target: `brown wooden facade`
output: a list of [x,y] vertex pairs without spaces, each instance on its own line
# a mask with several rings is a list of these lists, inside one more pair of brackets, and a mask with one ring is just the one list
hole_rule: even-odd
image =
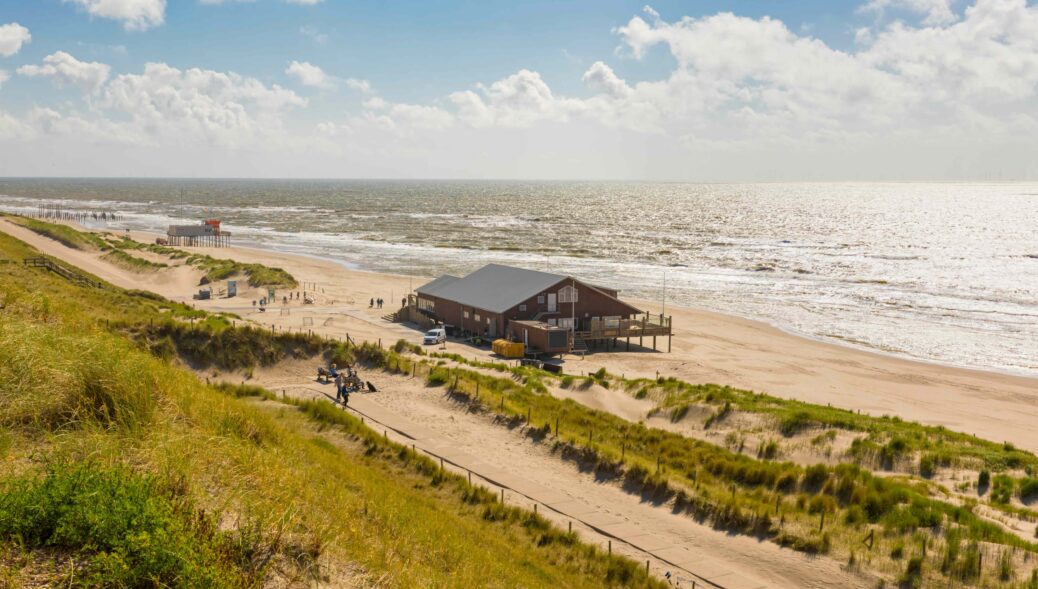
[[[604,318],[628,319],[641,313],[639,309],[610,295],[603,289],[586,284],[572,278],[563,278],[557,283],[499,313],[466,305],[431,294],[417,293],[417,305],[420,312],[444,324],[459,327],[464,333],[492,338],[505,336],[509,321],[517,320],[534,321],[582,331],[591,327],[595,321]],[[568,298],[559,293],[568,288],[577,291],[576,302],[559,302]]]

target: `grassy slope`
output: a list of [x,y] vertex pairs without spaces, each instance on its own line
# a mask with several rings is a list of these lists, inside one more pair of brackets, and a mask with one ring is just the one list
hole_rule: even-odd
[[11,215],[5,215],[11,220],[43,236],[47,237],[74,249],[85,250],[99,250],[108,248],[107,243],[95,234],[81,232],[65,225],[52,223],[30,218]]
[[[197,378],[103,327],[111,319],[155,321],[186,311],[179,306],[113,289],[81,289],[42,271],[19,267],[0,275],[0,495],[0,579],[16,585],[40,568],[36,564],[56,549],[79,564],[74,581],[87,586],[103,581],[111,585],[246,586],[259,583],[277,567],[285,577],[304,579],[315,574],[314,560],[331,579],[360,578],[363,584],[410,587],[418,580],[426,586],[572,587],[625,586],[656,586],[635,563],[607,556],[554,529],[532,514],[497,506],[490,494],[477,491],[458,478],[439,475],[431,464],[385,442],[358,423],[340,417],[334,431],[316,432],[303,415],[320,416],[322,408],[277,406],[275,401],[252,401],[203,385]],[[30,248],[0,233],[0,252],[14,258],[35,254]]]
[[15,215],[4,215],[9,219],[35,232],[72,248],[89,251],[100,250],[110,252],[105,256],[110,261],[123,267],[140,272],[160,269],[167,266],[130,255],[126,250],[145,250],[166,256],[172,260],[184,259],[186,263],[205,272],[206,279],[210,282],[226,279],[238,275],[247,277],[249,285],[254,287],[269,286],[284,288],[295,288],[299,284],[292,275],[283,269],[256,264],[239,263],[233,260],[219,259],[203,254],[194,254],[171,247],[140,243],[122,236],[79,231],[68,226]]

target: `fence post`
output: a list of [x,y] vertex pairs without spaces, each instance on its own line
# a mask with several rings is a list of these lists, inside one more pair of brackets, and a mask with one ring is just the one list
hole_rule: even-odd
[[441,456],[440,459],[440,464],[441,472],[445,471],[444,470],[444,460]]
[[612,553],[612,543],[610,539],[608,542],[608,554],[611,555]]
[[471,471],[468,471],[468,483],[470,487],[472,484],[472,475]]
[[532,410],[529,406],[528,408],[527,419],[527,424],[530,424],[531,422],[531,414]]
[[646,566],[645,571],[647,576],[649,574],[650,562],[649,560],[646,560]]
[[568,532],[571,533],[572,533],[572,521],[571,519],[568,523]]
[[501,488],[500,492],[501,496],[501,504],[504,505],[505,503],[505,492],[504,488]]
[[559,419],[560,418],[556,417],[555,426],[555,437],[557,438],[559,434]]

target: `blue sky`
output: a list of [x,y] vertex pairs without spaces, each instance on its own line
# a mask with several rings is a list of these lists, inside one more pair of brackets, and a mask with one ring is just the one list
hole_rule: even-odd
[[0,0],[0,146],[18,153],[0,164],[0,174],[465,177],[723,179],[949,179],[979,177],[1038,177],[1033,149],[1020,135],[1037,127],[1038,9],[1024,0],[918,0],[686,2],[448,2],[348,2],[337,0],[39,0],[32,2]]
[[[239,72],[275,84],[289,81],[283,71],[290,58],[319,64],[326,71],[369,80],[399,101],[429,100],[480,81],[496,80],[522,68],[536,69],[555,88],[568,93],[581,93],[580,75],[593,61],[612,54],[618,43],[610,31],[641,12],[645,2],[584,1],[580,2],[360,2],[329,0],[308,7],[271,0],[210,5],[184,0],[167,3],[164,24],[144,31],[125,31],[120,21],[89,16],[87,12],[61,0],[1,0],[0,21],[20,23],[30,29],[34,40],[22,50],[20,61],[35,62],[58,50],[111,64],[116,70],[133,71],[149,61],[161,61],[180,68],[198,67]],[[806,30],[837,48],[853,45],[855,29],[873,21],[875,16],[855,13],[855,3],[818,0],[803,2],[771,2],[657,2],[652,5],[663,17],[699,16],[729,10],[751,17],[771,16],[782,20],[795,30]],[[665,75],[670,62],[665,51],[657,51],[647,63],[618,62],[616,70],[634,81]],[[31,100],[31,92],[20,97]]]

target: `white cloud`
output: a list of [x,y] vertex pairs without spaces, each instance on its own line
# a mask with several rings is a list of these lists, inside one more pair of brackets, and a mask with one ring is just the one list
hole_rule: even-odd
[[0,139],[15,140],[23,140],[31,138],[34,134],[32,127],[17,117],[10,114],[0,109]]
[[319,67],[307,62],[292,61],[289,66],[285,71],[285,73],[298,79],[303,85],[325,89],[330,88],[334,86],[332,79]]
[[319,45],[324,45],[328,43],[329,39],[328,34],[320,32],[316,27],[310,26],[302,26],[299,30],[300,34],[310,39]]
[[128,118],[138,132],[182,141],[196,139],[227,147],[242,147],[257,142],[278,140],[283,131],[282,111],[294,107],[306,106],[307,102],[293,92],[276,85],[268,86],[253,78],[244,77],[234,73],[200,69],[181,70],[162,63],[148,63],[141,74],[124,74],[113,79],[105,88],[100,107]]
[[10,23],[8,24],[0,25],[0,56],[9,57],[18,53],[24,44],[31,42],[32,37],[28,28],[24,27],[17,23]]
[[63,51],[58,51],[44,58],[43,65],[27,65],[19,67],[17,72],[22,75],[33,77],[48,77],[59,87],[72,86],[78,86],[86,90],[97,90],[105,81],[109,77],[110,69],[108,65],[98,62],[88,62],[80,61],[73,56]]
[[2,88],[3,84],[10,79],[10,73],[5,70],[0,70],[0,88]]
[[[356,93],[353,114],[293,117],[290,110],[307,102],[290,90],[226,72],[148,64],[143,73],[82,85],[101,89],[85,98],[86,110],[77,114],[68,104],[21,119],[0,112],[0,134],[54,136],[77,133],[113,136],[115,142],[184,147],[184,153],[199,153],[198,145],[228,152],[283,148],[284,158],[271,157],[269,173],[298,149],[325,150],[338,158],[322,174],[347,174],[339,165],[352,157],[371,165],[355,174],[394,174],[410,165],[434,175],[513,175],[518,168],[533,177],[616,176],[709,179],[744,178],[783,179],[944,177],[960,169],[959,162],[986,161],[970,169],[1024,169],[1038,175],[1038,147],[1027,139],[1038,134],[1038,8],[1024,0],[979,0],[942,24],[927,24],[928,11],[914,25],[895,21],[858,30],[850,48],[837,48],[772,18],[750,18],[728,13],[666,21],[650,8],[615,30],[624,57],[624,80],[606,62],[593,59],[580,78],[586,89],[560,95],[536,70],[525,69],[423,102],[400,102],[377,94],[368,81],[357,78],[336,80],[307,62],[291,62],[289,74],[312,86],[338,82]],[[670,54],[648,67],[639,62],[652,51]],[[316,171],[315,159],[299,155],[295,163]],[[674,64],[664,75],[645,77],[661,63]],[[53,67],[56,82],[59,66],[45,62],[29,71]]]
[[141,31],[163,24],[166,4],[166,0],[62,0],[81,6],[89,15],[121,21],[125,29]]
[[954,22],[958,19],[952,8],[953,0],[870,0],[859,9],[863,12],[870,12],[881,16],[889,9],[905,11],[923,16],[923,24],[931,26],[945,25]]
[[595,92],[606,94],[614,98],[623,98],[631,94],[631,89],[624,80],[620,79],[608,65],[601,61],[597,61],[586,71],[582,77],[582,81]]
[[353,90],[365,94],[373,94],[373,89],[368,80],[349,78],[346,81],[346,85]]
[[518,72],[493,83],[489,87],[478,85],[480,92],[466,91],[452,93],[449,97],[458,110],[458,117],[468,124],[477,127],[501,126],[506,127],[525,127],[542,120],[564,121],[572,114],[584,109],[582,101],[566,99],[556,99],[548,85],[544,82],[539,73],[523,69]]

